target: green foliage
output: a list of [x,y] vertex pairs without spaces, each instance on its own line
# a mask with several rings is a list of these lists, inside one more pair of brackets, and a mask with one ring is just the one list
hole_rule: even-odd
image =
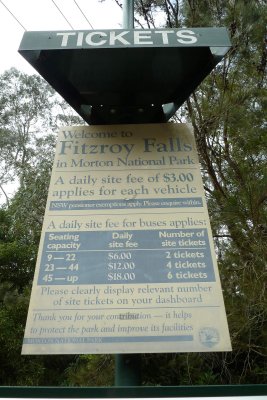
[[200,356],[198,353],[180,354],[174,354],[148,355],[143,356],[142,361],[142,368],[143,384],[150,386],[159,385],[165,386],[180,385],[208,385],[230,383],[222,380],[224,379],[216,372],[216,366],[213,360],[206,358],[205,354]]
[[[55,121],[72,121],[76,118],[56,96],[53,90],[38,76],[29,76],[14,69],[10,69],[0,76],[0,189],[6,198],[6,206],[0,209],[0,367],[0,385],[60,385],[64,380],[64,370],[74,357],[57,357],[21,356],[21,349],[28,307],[30,288],[35,265],[50,176],[54,153],[55,143],[55,137],[52,131],[55,126]],[[11,201],[5,192],[3,185],[17,179],[20,187]],[[65,119],[60,117],[61,104],[65,110]],[[57,118],[53,117],[55,108],[58,110]]]
[[0,380],[0,384],[5,385],[33,385],[38,384],[40,374],[42,373],[42,366],[33,359],[28,359],[20,355],[21,351],[21,347],[28,304],[29,294],[29,290],[26,290],[22,293],[18,293],[17,289],[12,290],[11,284],[0,284],[0,300],[1,304],[0,313],[0,361],[1,365]]
[[1,366],[0,373],[0,385],[10,386],[61,386],[64,382],[64,372],[69,363],[73,361],[73,356],[21,356],[21,349],[28,308],[30,293],[30,288],[28,287],[19,292],[18,290],[13,288],[13,284],[8,283],[0,284],[0,362]]
[[114,383],[114,357],[110,355],[83,355],[76,358],[75,362],[72,363],[66,370],[66,382],[71,386],[112,386]]
[[40,236],[45,208],[54,154],[55,138],[52,134],[43,138],[38,139],[35,157],[31,164],[23,172],[23,179],[19,189],[11,202],[8,210],[12,223],[10,228],[14,235],[19,231],[20,240],[27,244],[38,244]]
[[[1,367],[0,372],[0,385],[42,385],[62,385],[65,379],[65,370],[69,363],[73,361],[73,356],[67,356],[63,357],[55,356],[21,356],[21,350],[25,327],[32,280],[36,260],[38,244],[38,235],[33,235],[34,231],[39,232],[40,226],[36,228],[33,221],[24,227],[20,208],[20,204],[15,195],[15,200],[7,210],[0,208],[0,363]],[[42,209],[38,217],[41,221],[43,211]],[[26,199],[22,206],[26,207]],[[30,232],[31,227],[34,229]]]
[[27,245],[23,245],[15,241],[10,243],[0,244],[0,278],[1,282],[7,281],[12,283],[14,287],[23,287],[29,282],[32,277],[35,265],[36,248],[31,248]]
[[31,245],[28,243],[24,243],[18,231],[16,236],[12,235],[11,230],[11,220],[10,216],[6,210],[0,209],[0,282],[7,282],[12,283],[12,288],[24,288],[32,278],[35,264],[36,250],[36,246]]

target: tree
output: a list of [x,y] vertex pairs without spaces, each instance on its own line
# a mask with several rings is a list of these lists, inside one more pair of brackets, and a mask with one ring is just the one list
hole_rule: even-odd
[[55,132],[61,124],[82,124],[82,119],[76,115],[56,93],[52,87],[48,84],[39,75],[30,75],[20,72],[14,68],[12,68],[0,75],[0,190],[8,203],[9,199],[4,187],[5,184],[18,180],[18,185],[22,188],[25,180],[29,173],[36,168],[40,155],[44,161],[47,157],[47,163],[53,159],[55,139]]
[[[0,379],[0,385],[58,385],[63,382],[65,369],[73,357],[57,357],[21,356],[21,349],[27,314],[31,285],[35,266],[53,159],[56,138],[53,132],[60,123],[77,123],[81,121],[55,93],[51,87],[41,78],[35,75],[30,76],[20,72],[15,69],[11,69],[0,76],[0,190],[5,195],[6,204],[0,208],[0,362],[1,366]],[[5,192],[4,185],[17,179],[19,189],[11,200]]]
[[228,316],[234,352],[220,359],[229,369],[223,368],[229,377],[234,369],[240,370],[240,375],[235,378],[235,382],[266,382],[266,376],[263,372],[266,367],[266,292],[266,238],[267,215],[266,210],[267,191],[266,156],[266,126],[263,122],[264,109],[266,108],[266,85],[264,81],[264,75],[266,67],[266,50],[264,46],[264,9],[262,1],[253,3],[237,1],[227,3],[212,0],[207,8],[205,2],[188,2],[186,6],[187,16],[185,23],[193,25],[200,22],[220,25],[225,24],[229,28],[233,46],[227,57],[192,96],[187,102],[187,109],[193,124],[201,160],[204,171],[205,186],[213,227],[214,235],[218,249],[218,255],[226,305],[229,312]]

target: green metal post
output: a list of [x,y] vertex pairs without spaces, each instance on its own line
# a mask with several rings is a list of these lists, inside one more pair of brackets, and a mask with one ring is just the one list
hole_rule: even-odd
[[123,7],[123,28],[126,29],[134,29],[134,0],[124,0]]
[[[115,356],[115,386],[141,386],[141,368],[140,370],[141,356],[138,354],[119,354]],[[124,0],[123,7],[123,29],[134,29],[134,0]]]
[[141,358],[140,354],[119,354],[115,356],[115,386],[141,386],[141,370],[140,368]]

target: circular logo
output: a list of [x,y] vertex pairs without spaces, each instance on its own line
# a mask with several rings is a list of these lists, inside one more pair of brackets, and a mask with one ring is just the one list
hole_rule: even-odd
[[204,327],[199,330],[199,339],[202,344],[207,347],[210,348],[214,347],[215,345],[219,343],[220,339],[219,333],[217,329],[209,327]]

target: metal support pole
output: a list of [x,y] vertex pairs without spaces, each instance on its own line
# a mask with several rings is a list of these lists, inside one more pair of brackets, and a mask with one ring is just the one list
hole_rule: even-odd
[[115,386],[141,386],[141,368],[140,370],[141,356],[138,354],[119,354],[115,356]]
[[[115,386],[141,386],[141,368],[140,370],[141,356],[138,354],[116,354],[115,357]],[[123,29],[134,29],[134,0],[124,0],[123,5]]]
[[123,29],[134,29],[134,0],[124,0],[123,5]]

